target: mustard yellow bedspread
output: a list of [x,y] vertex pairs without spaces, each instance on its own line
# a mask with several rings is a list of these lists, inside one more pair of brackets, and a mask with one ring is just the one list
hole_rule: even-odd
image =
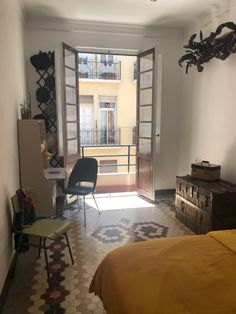
[[116,249],[107,255],[98,268],[90,285],[90,290],[100,297],[108,314],[236,314],[236,230],[227,231],[211,232],[207,235],[191,236],[153,240],[131,244]]

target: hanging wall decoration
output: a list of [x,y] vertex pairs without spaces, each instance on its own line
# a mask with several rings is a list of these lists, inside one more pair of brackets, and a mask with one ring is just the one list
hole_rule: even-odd
[[62,158],[58,157],[57,134],[57,125],[56,104],[55,81],[55,71],[54,52],[41,52],[40,50],[39,54],[35,55],[30,58],[31,64],[34,66],[39,77],[36,83],[38,87],[36,91],[36,99],[38,103],[38,107],[40,110],[42,112],[34,117],[36,119],[41,119],[45,120],[46,131],[47,137],[48,146],[48,150],[52,155],[49,161],[52,167],[62,167],[63,163]]
[[[236,25],[232,22],[227,22],[222,24],[217,28],[215,32],[211,32],[209,36],[203,39],[203,34],[200,30],[200,41],[195,41],[197,35],[193,34],[190,38],[188,44],[184,46],[186,54],[183,55],[178,62],[181,67],[183,62],[186,62],[186,73],[188,73],[189,67],[193,66],[197,67],[198,72],[202,72],[204,68],[203,68],[202,64],[209,62],[212,58],[216,58],[222,60],[227,59],[231,53],[236,53]],[[223,30],[227,30],[227,33],[222,34]]]

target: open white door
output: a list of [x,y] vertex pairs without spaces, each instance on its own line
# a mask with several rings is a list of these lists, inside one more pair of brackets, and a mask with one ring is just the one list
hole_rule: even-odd
[[66,169],[66,183],[67,183],[70,173],[75,163],[80,156],[80,131],[79,96],[78,71],[78,51],[71,47],[63,43],[63,89],[64,93],[63,112],[63,135],[64,157],[64,166]]
[[139,194],[152,201],[155,201],[154,178],[154,158],[156,131],[156,94],[155,51],[155,47],[138,55],[137,80],[137,139],[136,174],[136,189]]

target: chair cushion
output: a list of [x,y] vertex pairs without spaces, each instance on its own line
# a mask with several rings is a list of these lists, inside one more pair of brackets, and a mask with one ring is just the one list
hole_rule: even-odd
[[76,195],[87,195],[94,191],[94,188],[90,186],[80,186],[76,187],[69,187],[65,189],[65,193],[67,194]]
[[62,235],[69,229],[70,225],[70,223],[66,221],[62,220],[46,219],[41,219],[29,226],[25,226],[22,231],[23,234],[27,234],[28,235],[41,237],[48,238],[54,240],[61,236]]

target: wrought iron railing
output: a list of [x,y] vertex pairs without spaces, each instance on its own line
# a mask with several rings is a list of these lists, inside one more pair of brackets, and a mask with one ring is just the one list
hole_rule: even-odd
[[81,145],[91,146],[100,145],[111,145],[120,144],[120,129],[113,129],[109,130],[103,129],[105,130],[95,129],[89,130],[80,130],[80,141]]
[[79,78],[94,79],[115,80],[120,80],[121,78],[121,61],[103,62],[96,60],[88,60],[85,58],[81,58],[80,57],[78,66],[79,70]]
[[102,147],[108,147],[106,146],[100,146],[102,145],[97,146],[95,145],[91,147],[92,146],[85,146],[81,145],[81,153],[82,157],[86,157],[87,156],[100,159],[102,158],[127,157],[127,162],[122,163],[110,164],[111,163],[103,164],[98,164],[98,168],[115,166],[118,167],[127,167],[127,172],[130,173],[131,171],[131,167],[135,168],[133,167],[137,166],[135,160],[132,164],[132,157],[135,157],[136,155],[136,151],[134,150],[136,146],[137,145],[131,144],[129,145],[117,145],[114,147],[119,148],[127,148],[127,153],[123,154],[114,154],[116,153],[108,154],[96,155],[88,154],[86,153],[86,149],[91,149],[89,150],[96,148],[98,149]]

